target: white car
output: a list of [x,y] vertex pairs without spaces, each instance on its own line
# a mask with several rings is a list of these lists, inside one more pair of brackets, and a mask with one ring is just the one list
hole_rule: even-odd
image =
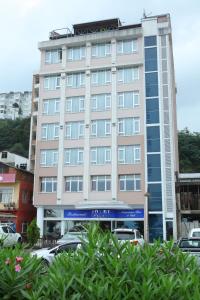
[[81,241],[86,239],[86,237],[87,233],[75,232],[73,233],[69,232],[65,234],[64,233],[63,237],[57,240],[57,244],[62,244],[67,242],[68,241],[72,241],[81,242]]
[[7,247],[17,245],[15,244],[20,243],[22,242],[22,238],[20,234],[15,232],[8,224],[0,224],[0,243],[3,247]]
[[119,242],[120,241],[125,242],[129,241],[131,244],[135,245],[139,245],[143,246],[144,245],[144,241],[143,237],[140,233],[139,230],[135,229],[121,228],[117,228],[112,231],[115,236],[116,234],[116,236]]
[[47,265],[47,266],[52,263],[57,255],[62,253],[64,252],[68,253],[66,252],[76,251],[76,250],[81,248],[81,242],[79,241],[75,241],[71,240],[62,244],[57,245],[53,247],[48,248],[44,248],[31,252],[31,256],[37,256],[37,258],[41,258],[43,263]]

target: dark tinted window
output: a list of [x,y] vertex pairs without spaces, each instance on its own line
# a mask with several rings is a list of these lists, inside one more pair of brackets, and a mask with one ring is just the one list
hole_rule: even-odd
[[149,195],[148,200],[148,205],[149,211],[161,211],[162,209],[162,195],[161,184],[148,184],[148,191]]
[[144,37],[144,45],[145,47],[152,46],[156,46],[157,45],[157,41],[156,36],[147,36],[149,37]]
[[159,123],[159,103],[158,98],[154,98],[146,100],[146,123],[149,124],[155,123]]
[[157,97],[158,95],[158,76],[157,72],[153,72],[151,73],[146,73],[145,75],[146,91],[146,97]]
[[154,239],[159,239],[163,240],[163,215],[161,214],[149,214],[149,238],[150,242],[153,242]]
[[145,72],[156,71],[157,71],[157,48],[155,47],[151,48],[146,48],[145,51]]
[[147,157],[148,175],[148,181],[152,182],[155,181],[161,181],[161,169],[160,158],[160,154],[148,154]]
[[150,126],[152,127],[147,127],[147,152],[160,152],[160,130],[159,126]]
[[131,240],[135,239],[135,233],[133,232],[128,233],[122,232],[115,232],[115,236],[116,235],[118,240]]
[[68,252],[75,251],[77,248],[79,244],[77,243],[73,243],[69,244],[63,245],[58,248],[57,253]]

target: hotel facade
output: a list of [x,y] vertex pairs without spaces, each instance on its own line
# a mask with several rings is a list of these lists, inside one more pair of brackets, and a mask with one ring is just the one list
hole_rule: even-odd
[[50,32],[50,40],[38,43],[41,54],[40,71],[33,76],[33,93],[29,160],[30,168],[34,173],[34,204],[37,209],[37,223],[40,228],[41,236],[61,236],[74,225],[90,221],[98,221],[111,229],[118,227],[138,227],[146,239],[152,241],[156,238],[167,239],[177,236],[175,186],[175,175],[178,170],[175,87],[170,16],[168,14],[152,17],[144,17],[139,24],[122,26],[119,19],[114,19],[74,25],[72,32],[68,29],[63,33],[58,30]]

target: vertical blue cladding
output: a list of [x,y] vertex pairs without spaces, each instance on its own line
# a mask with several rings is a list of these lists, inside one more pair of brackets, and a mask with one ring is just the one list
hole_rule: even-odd
[[160,128],[159,124],[160,120],[159,115],[159,105],[158,78],[158,71],[157,48],[157,36],[150,36],[144,37],[144,41],[145,71],[145,80],[146,102],[146,124],[151,124],[154,126],[147,126],[147,165],[148,191],[149,195],[148,202],[148,208],[149,212],[154,212],[153,214],[149,214],[149,239],[151,242],[155,239],[163,239],[163,215],[155,213],[156,212],[162,212],[162,195],[161,172],[160,142]]

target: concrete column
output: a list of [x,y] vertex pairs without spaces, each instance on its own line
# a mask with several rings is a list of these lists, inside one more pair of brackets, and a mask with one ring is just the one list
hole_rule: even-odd
[[61,235],[62,237],[65,233],[65,222],[67,221],[63,220],[61,222]]
[[43,237],[44,231],[44,220],[43,222],[44,216],[44,208],[42,207],[37,207],[37,225],[40,229],[40,237]]
[[66,45],[63,45],[62,48],[62,69],[66,69],[67,57],[67,49]]
[[64,136],[65,126],[64,122],[65,106],[65,100],[66,80],[66,74],[64,73],[61,74],[60,101],[60,124],[59,137],[58,160],[58,164],[57,183],[57,203],[58,205],[62,203],[63,179],[63,171],[64,151]]

